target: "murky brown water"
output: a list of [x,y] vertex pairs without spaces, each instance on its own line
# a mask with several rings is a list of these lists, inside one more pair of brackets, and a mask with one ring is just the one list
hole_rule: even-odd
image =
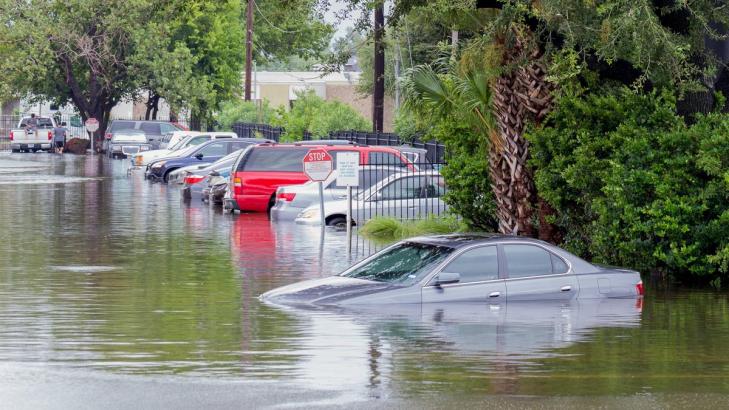
[[[290,224],[272,224],[262,215],[227,215],[206,206],[182,204],[177,189],[126,176],[126,162],[43,154],[0,155],[0,408],[100,408],[156,407],[197,408],[204,405],[244,407],[288,406],[443,407],[457,406],[634,407],[729,407],[729,299],[726,294],[705,292],[649,292],[642,304],[632,300],[554,304],[424,306],[335,312],[285,310],[262,305],[256,296],[279,285],[340,272],[352,262],[345,252],[343,233]],[[358,239],[356,259],[374,248],[365,241]]]

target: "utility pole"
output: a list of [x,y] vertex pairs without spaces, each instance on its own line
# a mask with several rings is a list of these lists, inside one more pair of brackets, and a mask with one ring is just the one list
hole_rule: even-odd
[[251,99],[252,54],[253,28],[253,12],[254,0],[247,0],[247,7],[246,30],[246,53],[245,76],[245,84],[244,97],[245,101],[250,101]]
[[374,11],[374,81],[373,104],[373,132],[383,132],[384,103],[384,71],[385,67],[383,38],[384,34],[384,2],[380,2],[376,7]]

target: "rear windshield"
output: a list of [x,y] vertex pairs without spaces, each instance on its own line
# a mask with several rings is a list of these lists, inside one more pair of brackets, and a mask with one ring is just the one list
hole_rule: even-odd
[[263,148],[254,148],[241,160],[236,171],[262,171],[285,172],[303,172],[303,159],[310,148],[306,147],[287,147]]
[[[36,117],[36,124],[38,128],[52,128],[53,126],[52,120],[50,118],[40,117]],[[23,118],[21,122],[21,128],[27,127],[29,120],[30,122],[30,117]]]
[[124,132],[113,135],[112,142],[120,141],[137,142],[147,142],[145,134],[140,132]]
[[111,125],[110,132],[113,132],[126,129],[135,129],[135,126],[136,122],[134,121],[113,121]]

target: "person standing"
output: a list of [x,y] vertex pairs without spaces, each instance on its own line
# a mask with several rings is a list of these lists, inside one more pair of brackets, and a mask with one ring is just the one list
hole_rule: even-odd
[[55,148],[55,152],[59,154],[63,153],[64,148],[66,140],[67,131],[65,122],[62,122],[60,126],[54,127],[53,132]]

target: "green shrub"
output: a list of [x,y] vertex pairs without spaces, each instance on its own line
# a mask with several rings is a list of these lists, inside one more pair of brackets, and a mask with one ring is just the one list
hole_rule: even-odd
[[444,201],[449,204],[451,212],[462,216],[466,224],[472,229],[486,231],[496,231],[498,227],[496,216],[496,208],[490,182],[488,160],[488,143],[485,136],[476,132],[455,119],[450,118],[436,121],[423,137],[429,140],[435,139],[441,142],[446,146],[447,155],[447,164],[441,171],[446,181],[448,188]]
[[558,211],[557,224],[565,233],[565,247],[600,262],[623,265],[684,282],[706,283],[729,273],[729,170],[729,115],[713,114],[698,119],[697,123],[689,127],[675,112],[675,101],[669,93],[637,94],[624,88],[616,92],[563,97],[543,128],[529,134],[538,193]]
[[232,125],[237,122],[250,123],[259,123],[268,124],[273,123],[278,115],[276,110],[270,107],[268,101],[264,101],[259,104],[250,101],[236,100],[234,101],[228,101],[221,104],[221,110],[216,114],[215,119],[218,125],[218,130],[227,131],[232,129]]
[[330,131],[349,130],[366,130],[371,129],[371,124],[354,109],[338,101],[326,101],[319,97],[312,91],[300,92],[290,111],[286,112],[282,110],[280,125],[286,129],[284,140],[291,141],[297,141],[302,139],[305,131],[309,131],[314,138],[326,138]]
[[368,238],[385,241],[396,240],[415,236],[433,234],[444,234],[463,231],[467,228],[463,223],[452,217],[436,217],[432,216],[426,219],[414,221],[405,221],[403,222],[393,218],[377,217],[370,220],[360,229],[360,233]]

